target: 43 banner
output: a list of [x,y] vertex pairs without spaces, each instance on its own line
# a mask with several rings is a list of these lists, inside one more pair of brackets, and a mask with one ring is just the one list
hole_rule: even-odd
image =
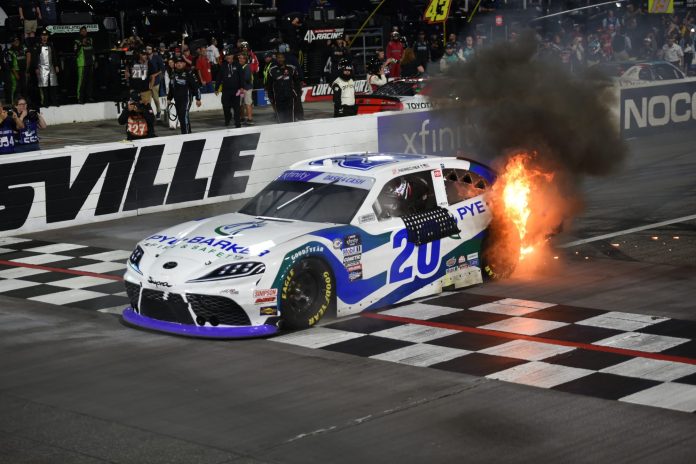
[[430,24],[439,23],[444,23],[449,15],[451,6],[452,0],[430,0],[423,17],[426,22]]

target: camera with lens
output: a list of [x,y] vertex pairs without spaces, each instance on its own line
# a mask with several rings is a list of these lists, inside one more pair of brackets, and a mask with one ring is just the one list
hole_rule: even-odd
[[13,107],[9,105],[5,106],[3,106],[3,110],[7,112],[7,116],[9,117],[13,117],[14,112],[15,112]]
[[39,115],[39,113],[35,110],[29,110],[25,118],[26,119],[34,122],[38,121]]

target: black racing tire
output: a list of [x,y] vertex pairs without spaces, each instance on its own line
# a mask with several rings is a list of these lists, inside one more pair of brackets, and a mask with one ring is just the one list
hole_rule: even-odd
[[521,242],[520,241],[517,229],[513,224],[500,221],[493,221],[489,226],[487,235],[482,242],[481,251],[481,269],[484,278],[490,280],[499,280],[507,278],[511,276],[519,263]]
[[280,298],[280,305],[283,327],[292,330],[309,328],[317,323],[329,310],[335,303],[336,289],[335,280],[330,268],[323,260],[315,258],[307,258],[296,263],[288,272],[283,281]]

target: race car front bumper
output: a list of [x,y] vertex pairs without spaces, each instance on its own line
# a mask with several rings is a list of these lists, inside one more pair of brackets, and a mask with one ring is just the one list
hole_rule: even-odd
[[273,335],[279,331],[278,325],[266,324],[251,326],[202,326],[183,324],[155,319],[139,314],[129,306],[123,311],[122,316],[124,321],[131,325],[146,329],[191,337],[225,339],[263,337]]

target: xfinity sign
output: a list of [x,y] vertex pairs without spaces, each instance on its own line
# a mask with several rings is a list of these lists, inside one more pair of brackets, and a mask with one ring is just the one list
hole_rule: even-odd
[[621,89],[621,129],[624,137],[631,137],[678,129],[696,127],[696,81],[689,80],[669,84]]

